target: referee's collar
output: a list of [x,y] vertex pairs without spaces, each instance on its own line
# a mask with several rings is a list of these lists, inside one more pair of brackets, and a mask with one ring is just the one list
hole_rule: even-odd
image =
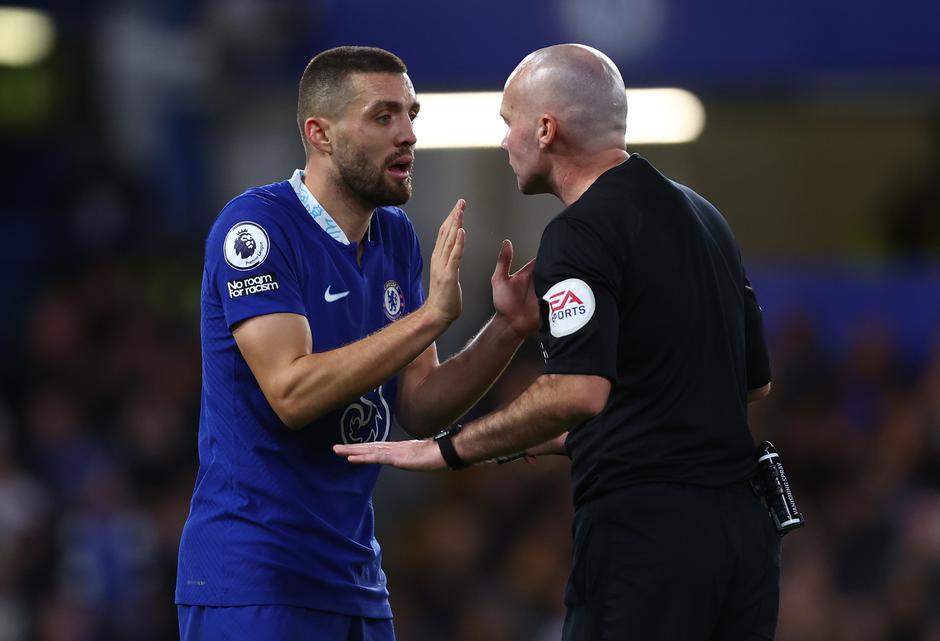
[[[317,200],[304,182],[305,171],[301,169],[295,169],[289,181],[297,196],[303,206],[317,224],[336,241],[347,246],[351,243],[341,228]],[[371,220],[367,231],[366,240],[371,241]]]

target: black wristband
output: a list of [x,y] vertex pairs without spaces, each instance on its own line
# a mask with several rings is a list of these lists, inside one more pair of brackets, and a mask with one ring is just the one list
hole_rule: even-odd
[[433,438],[438,444],[443,459],[450,469],[455,470],[466,468],[468,464],[460,458],[455,449],[452,440],[455,435],[460,432],[462,425],[458,424],[452,426],[442,431]]

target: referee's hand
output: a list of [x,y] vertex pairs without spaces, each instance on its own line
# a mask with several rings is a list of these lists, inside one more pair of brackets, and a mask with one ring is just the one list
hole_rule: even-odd
[[508,239],[503,241],[491,281],[494,307],[498,315],[502,316],[520,339],[535,333],[539,327],[539,307],[533,284],[534,258],[514,273],[510,273],[513,257],[513,245]]
[[462,307],[462,294],[459,281],[459,270],[464,250],[465,234],[463,224],[466,202],[460,198],[440,227],[435,246],[431,254],[429,291],[426,305],[449,324],[459,317]]
[[440,452],[438,444],[432,439],[389,442],[372,442],[360,444],[346,445],[336,444],[333,448],[335,453],[346,458],[350,463],[359,464],[383,464],[402,469],[421,471],[427,471],[446,470],[447,466]]

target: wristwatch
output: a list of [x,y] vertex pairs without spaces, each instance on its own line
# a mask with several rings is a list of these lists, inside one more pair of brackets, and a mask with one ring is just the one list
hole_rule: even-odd
[[456,423],[450,427],[443,430],[435,436],[433,438],[437,443],[443,458],[445,462],[451,470],[458,470],[466,468],[468,464],[460,458],[456,451],[452,441],[453,437],[461,431],[462,425]]

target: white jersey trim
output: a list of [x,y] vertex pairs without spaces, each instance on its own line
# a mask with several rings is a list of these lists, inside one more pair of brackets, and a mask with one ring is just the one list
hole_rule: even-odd
[[316,223],[334,239],[344,245],[349,245],[350,242],[344,232],[330,215],[326,211],[313,195],[303,181],[305,173],[302,169],[296,169],[289,180],[299,200]]

